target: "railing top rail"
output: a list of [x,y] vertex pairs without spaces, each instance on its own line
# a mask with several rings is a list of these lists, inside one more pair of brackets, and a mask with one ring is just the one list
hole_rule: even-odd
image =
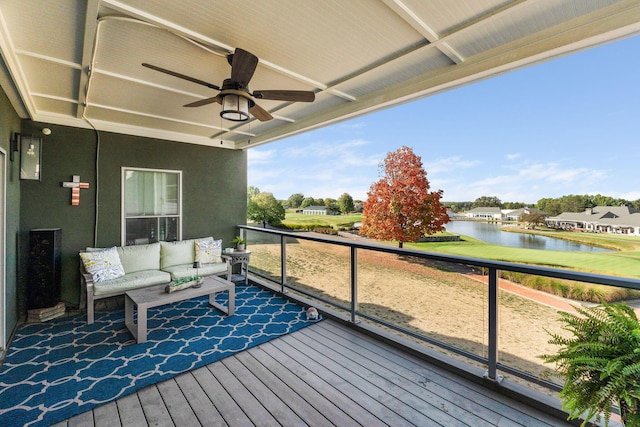
[[640,290],[640,279],[629,278],[577,271],[530,265],[501,261],[436,253],[412,249],[400,248],[377,243],[353,241],[340,238],[335,238],[313,235],[303,232],[292,232],[245,225],[238,225],[239,228],[258,232],[342,246],[415,257],[439,261],[471,265],[484,268],[491,268],[527,274],[537,275],[562,279],[579,281],[587,283],[598,284]]

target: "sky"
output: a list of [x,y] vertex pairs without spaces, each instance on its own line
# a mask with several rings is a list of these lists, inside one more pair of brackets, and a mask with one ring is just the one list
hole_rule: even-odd
[[432,190],[443,190],[445,202],[473,201],[482,196],[495,196],[504,202],[535,203],[542,198],[554,198],[571,194],[598,194],[635,201],[640,197],[640,35],[508,73],[432,96],[260,146],[248,151],[248,185],[273,194],[278,199],[286,199],[294,193],[302,193],[306,197],[338,199],[343,193],[348,193],[356,200],[366,200],[371,185],[381,178],[379,167],[388,153],[406,145],[421,157]]

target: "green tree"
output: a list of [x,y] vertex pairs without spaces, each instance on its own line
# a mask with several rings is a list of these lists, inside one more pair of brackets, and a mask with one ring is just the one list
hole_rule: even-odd
[[332,198],[325,198],[324,201],[323,205],[327,208],[329,208],[332,206],[337,206],[337,200]]
[[260,194],[260,190],[257,187],[253,186],[248,186],[247,189],[247,203],[255,196],[259,194]]
[[478,198],[473,202],[472,208],[483,207],[501,207],[502,203],[500,199],[498,197],[492,196],[482,196]]
[[544,198],[539,200],[538,201],[535,207],[551,216],[556,216],[562,213],[562,207],[558,199],[548,198]]
[[309,206],[313,206],[315,203],[315,199],[314,199],[311,197],[307,197],[303,199],[300,205],[301,208],[305,208]]
[[521,215],[520,221],[525,223],[529,227],[535,229],[536,226],[541,226],[545,225],[545,215],[539,212],[529,212],[531,213]]
[[300,193],[293,193],[288,199],[288,203],[291,208],[299,208],[304,199],[304,195]]
[[584,212],[588,208],[595,206],[589,200],[588,196],[574,195],[564,195],[559,200],[562,213],[563,212]]
[[420,157],[414,154],[411,148],[404,146],[394,152],[388,153],[382,168],[385,174],[381,179],[372,185],[368,193],[368,198],[364,205],[363,219],[361,233],[371,238],[398,241],[399,247],[403,247],[403,242],[414,242],[423,236],[444,230],[444,224],[449,221],[445,206],[440,202],[442,195],[442,190],[429,192],[430,186]]
[[274,226],[280,225],[285,216],[285,211],[281,203],[270,193],[264,192],[266,193],[260,193],[252,198],[248,203],[247,216],[250,220],[261,223],[264,228],[268,224]]
[[338,201],[338,205],[341,213],[343,214],[347,214],[354,211],[354,209],[355,211],[353,198],[347,193],[343,193],[339,198]]
[[523,208],[526,206],[525,203],[521,202],[504,202],[503,204],[503,208],[505,209],[514,210],[518,209]]

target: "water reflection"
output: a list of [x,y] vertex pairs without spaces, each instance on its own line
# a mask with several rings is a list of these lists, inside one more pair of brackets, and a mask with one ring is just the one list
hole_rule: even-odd
[[487,243],[521,248],[572,251],[599,252],[610,252],[610,250],[606,249],[550,237],[528,234],[500,231],[501,224],[471,221],[453,221],[445,225],[448,232],[463,234],[483,241]]

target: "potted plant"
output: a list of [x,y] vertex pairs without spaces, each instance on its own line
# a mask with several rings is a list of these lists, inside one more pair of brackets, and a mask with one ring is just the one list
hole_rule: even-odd
[[242,252],[246,249],[245,248],[246,240],[244,239],[240,236],[236,236],[231,242],[234,246],[237,251]]
[[560,312],[563,328],[572,334],[568,338],[558,334],[552,334],[549,343],[562,346],[556,354],[541,356],[546,363],[555,363],[559,374],[564,377],[565,383],[559,395],[563,400],[563,408],[569,412],[569,420],[584,416],[583,427],[594,417],[598,423],[604,414],[605,427],[609,422],[613,404],[619,405],[623,423],[627,426],[640,426],[640,324],[634,310],[624,303],[604,304],[584,308],[575,306],[577,313]]

